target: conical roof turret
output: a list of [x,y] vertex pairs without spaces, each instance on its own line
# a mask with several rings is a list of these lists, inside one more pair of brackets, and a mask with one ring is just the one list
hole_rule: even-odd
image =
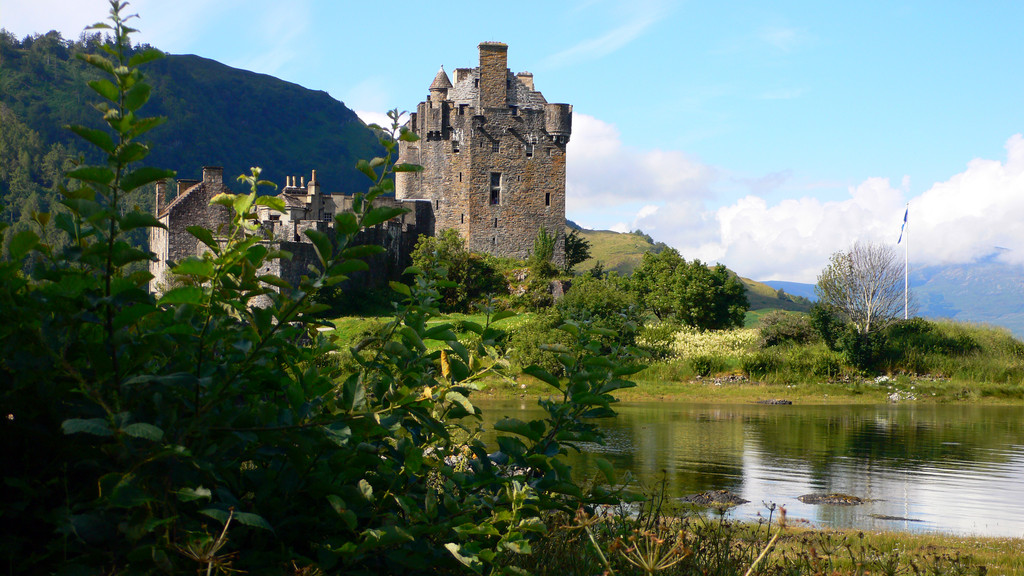
[[430,86],[430,90],[446,90],[453,87],[442,65]]

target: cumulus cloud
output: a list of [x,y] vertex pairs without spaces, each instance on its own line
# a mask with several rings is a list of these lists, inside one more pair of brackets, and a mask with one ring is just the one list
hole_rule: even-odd
[[[584,226],[626,231],[640,229],[680,250],[688,258],[724,263],[742,275],[761,280],[780,279],[812,283],[831,254],[860,241],[896,244],[906,203],[910,200],[909,234],[911,263],[918,266],[970,262],[999,252],[999,258],[1009,263],[1024,263],[1024,179],[1024,136],[1015,135],[1006,142],[1006,161],[978,159],[969,162],[964,171],[912,198],[908,198],[909,180],[905,176],[896,187],[886,178],[871,178],[847,189],[845,196],[831,200],[818,199],[812,192],[790,183],[792,174],[787,170],[755,177],[734,176],[679,151],[641,150],[624,146],[614,125],[577,113],[568,157],[567,216]],[[722,190],[732,185],[746,186],[749,194],[721,206]],[[795,194],[791,198],[769,201],[762,195],[768,193],[775,199],[781,194]]]
[[636,219],[649,218],[666,203],[696,203],[708,196],[711,184],[717,177],[716,170],[682,152],[661,150],[640,150],[623,145],[616,127],[588,115],[576,113],[573,119],[573,136],[569,143],[567,171],[567,213],[581,225],[610,229],[635,229]]

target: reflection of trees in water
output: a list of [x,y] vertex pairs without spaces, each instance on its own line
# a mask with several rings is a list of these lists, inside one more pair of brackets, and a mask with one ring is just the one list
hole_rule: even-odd
[[925,406],[891,407],[814,407],[773,414],[762,413],[751,417],[751,428],[765,452],[781,457],[797,458],[808,462],[816,473],[825,473],[837,458],[852,458],[888,468],[916,468],[926,465],[947,462],[1006,461],[1007,455],[1001,449],[1010,444],[1019,444],[1024,438],[1024,427],[1021,423],[1019,408],[987,407]]
[[[1008,461],[1007,445],[1024,445],[1024,411],[1019,407],[967,406],[810,406],[711,405],[663,402],[618,406],[619,416],[601,423],[608,435],[606,446],[586,446],[583,454],[568,458],[580,476],[595,471],[594,457],[609,459],[620,474],[629,471],[649,487],[665,479],[669,494],[679,495],[715,489],[741,490],[744,450],[754,444],[769,467],[791,467],[794,461],[806,463],[806,473],[823,485],[835,475],[835,468],[841,459],[845,466],[867,471],[874,469],[915,469],[945,462]],[[488,407],[483,412],[494,419],[507,415],[526,420],[544,416],[535,404],[525,405],[517,403],[507,409]]]

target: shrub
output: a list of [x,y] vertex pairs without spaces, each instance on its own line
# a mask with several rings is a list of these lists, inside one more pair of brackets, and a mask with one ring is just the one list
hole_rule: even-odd
[[825,304],[817,303],[809,310],[810,322],[812,327],[830,350],[839,351],[839,341],[843,332],[843,323],[837,311]]
[[816,376],[829,379],[835,378],[842,373],[844,364],[842,355],[832,350],[823,350],[814,355],[812,363],[812,373]]
[[564,296],[554,306],[564,320],[590,321],[596,326],[615,332],[614,340],[632,345],[635,338],[637,326],[642,323],[641,311],[633,296],[622,288],[621,282],[616,279],[598,279],[587,276],[581,276],[573,281],[571,286]]
[[762,378],[778,371],[781,364],[781,360],[779,355],[776,351],[770,350],[762,350],[744,357],[741,361],[741,365],[744,372],[751,378]]
[[803,314],[787,312],[782,310],[775,310],[765,315],[761,320],[759,326],[760,344],[761,348],[779,345],[785,343],[804,344],[813,340],[817,336],[809,318]]
[[723,370],[724,364],[721,359],[716,356],[708,355],[697,355],[689,359],[689,364],[694,373],[701,377],[706,377]]
[[436,270],[442,295],[441,308],[443,312],[470,312],[474,304],[491,296],[508,293],[507,283],[499,270],[499,264],[493,256],[470,253],[465,246],[465,242],[456,229],[446,229],[437,236],[421,236],[412,254],[413,265],[422,270]]
[[552,310],[545,310],[535,314],[532,319],[514,329],[509,337],[507,358],[517,367],[522,368],[532,365],[537,365],[557,375],[561,374],[562,368],[556,357],[554,352],[542,348],[547,345],[568,345],[571,341],[569,335],[557,328],[563,324],[563,320],[557,312]]
[[642,327],[637,337],[637,345],[653,358],[660,359],[667,359],[675,353],[676,336],[681,327],[671,322],[659,322],[654,324],[647,324]]

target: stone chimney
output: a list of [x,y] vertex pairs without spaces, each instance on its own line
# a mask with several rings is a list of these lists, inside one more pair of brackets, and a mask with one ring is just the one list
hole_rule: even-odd
[[507,64],[507,45],[499,42],[486,42],[479,44],[480,68],[479,102],[481,108],[507,108],[508,69]]
[[177,180],[177,195],[180,196],[181,195],[190,188],[200,183],[200,180],[182,179]]
[[166,196],[167,182],[164,180],[158,180],[155,184],[156,189],[155,198],[155,214],[158,216],[167,204]]
[[203,182],[207,184],[223,184],[223,168],[214,166],[205,166],[203,169]]
[[521,82],[531,91],[535,91],[534,82],[534,75],[529,72],[519,72],[516,76],[520,82]]

